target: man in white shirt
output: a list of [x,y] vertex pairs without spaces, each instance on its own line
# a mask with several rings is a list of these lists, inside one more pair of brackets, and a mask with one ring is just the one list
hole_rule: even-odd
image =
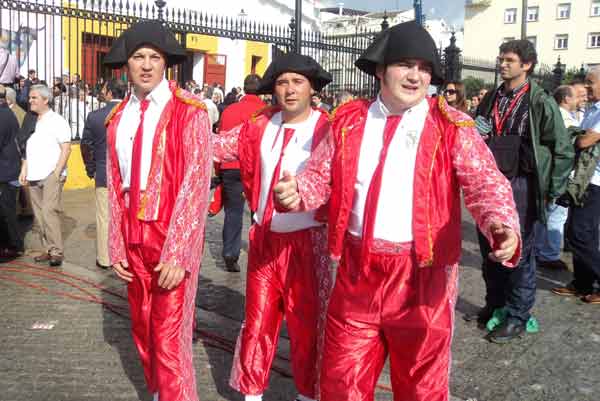
[[104,62],[111,68],[126,68],[134,89],[107,117],[107,180],[109,207],[109,257],[115,273],[127,283],[133,338],[141,360],[148,389],[161,401],[198,401],[192,357],[192,338],[196,292],[203,249],[204,227],[208,202],[211,154],[209,121],[204,105],[195,97],[165,79],[166,68],[184,61],[187,55],[172,33],[157,21],[144,21],[133,25],[116,39]]
[[[571,220],[567,228],[568,232],[569,244],[573,253],[574,278],[567,286],[555,288],[551,291],[559,295],[574,296],[582,297],[582,301],[592,304],[600,304],[600,293],[594,293],[594,282],[600,282],[600,253],[599,246],[600,240],[599,236],[600,214],[600,160],[586,190],[583,206],[571,206]],[[583,149],[593,146],[599,146],[600,138],[600,67],[596,67],[587,74],[585,84],[588,94],[588,99],[591,105],[586,112],[580,127],[585,133],[577,137],[576,146]]]
[[281,213],[276,210],[272,189],[282,176],[302,172],[313,150],[329,133],[328,113],[311,107],[311,94],[320,90],[331,81],[331,76],[311,57],[290,53],[275,59],[267,69],[261,82],[259,93],[272,93],[279,104],[259,110],[239,128],[213,136],[216,158],[220,163],[239,158],[241,178],[250,209],[254,214],[254,223],[250,230],[246,293],[245,318],[239,338],[231,374],[230,385],[245,395],[246,401],[259,401],[268,384],[269,372],[276,352],[280,325],[285,315],[291,346],[291,363],[299,401],[318,399],[318,375],[326,301],[331,283],[327,266],[325,226],[316,218],[314,210],[295,213]]
[[200,91],[200,98],[206,106],[210,121],[211,125],[211,130],[219,120],[220,115],[216,104],[213,102],[212,97],[211,88]]
[[47,263],[51,266],[62,266],[64,248],[61,227],[61,208],[62,191],[67,174],[66,166],[70,153],[71,134],[69,125],[63,117],[53,111],[49,106],[52,102],[52,92],[46,85],[32,85],[29,93],[29,100],[30,110],[37,114],[37,119],[35,130],[26,143],[26,157],[22,164],[19,180],[22,185],[28,184],[34,215],[40,227],[41,240],[45,250],[43,254],[34,258],[36,262]]
[[562,85],[555,89],[553,96],[559,106],[560,111],[566,128],[572,127],[579,127],[580,123],[577,119],[576,114],[579,103],[579,97],[573,85]]
[[575,92],[577,100],[577,109],[575,113],[576,118],[578,122],[578,127],[583,120],[587,106],[588,102],[588,92],[584,82],[577,81],[571,84],[571,86]]
[[[567,269],[566,264],[560,259],[563,236],[564,226],[568,216],[568,208],[558,205],[553,201],[546,205],[547,220],[545,225],[536,221],[534,251],[538,266],[553,269]],[[578,101],[578,96],[573,87],[569,85],[560,85],[554,92],[553,96],[557,103],[566,128],[580,126],[576,116]]]
[[313,153],[306,169],[296,177],[288,175],[276,185],[275,192],[281,205],[291,210],[310,210],[328,202],[329,250],[331,257],[340,262],[333,292],[329,301],[320,385],[320,401],[344,401],[373,400],[375,387],[388,354],[390,358],[390,375],[395,399],[406,401],[447,401],[449,396],[450,347],[457,290],[457,270],[461,246],[461,188],[467,206],[493,247],[489,257],[510,267],[519,260],[519,226],[510,184],[498,170],[491,154],[468,116],[448,106],[443,97],[433,99],[426,96],[430,83],[440,85],[443,81],[435,43],[425,29],[412,21],[394,26],[380,34],[355,64],[362,71],[378,78],[381,83],[380,95],[372,101],[358,99],[336,110],[332,124],[332,136]]

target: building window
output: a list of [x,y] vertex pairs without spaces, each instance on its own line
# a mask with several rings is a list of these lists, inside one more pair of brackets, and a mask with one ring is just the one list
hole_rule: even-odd
[[535,7],[528,7],[527,10],[527,21],[530,22],[537,22],[539,18],[539,7],[537,6],[533,6]]
[[556,35],[555,38],[555,47],[554,45],[555,50],[561,50],[568,49],[568,35],[566,34],[562,34],[560,35]]
[[593,16],[600,16],[600,0],[592,0],[591,6],[591,10],[590,15]]
[[569,3],[563,3],[558,5],[557,10],[557,19],[568,19],[570,18],[571,8],[571,4]]
[[504,23],[507,24],[512,24],[516,23],[517,12],[516,8],[505,9],[504,19]]
[[588,36],[588,47],[591,48],[600,48],[600,33],[596,32],[598,33],[590,33]]
[[535,36],[528,36],[527,39],[528,40],[533,44],[534,48],[538,47],[537,46],[537,37]]

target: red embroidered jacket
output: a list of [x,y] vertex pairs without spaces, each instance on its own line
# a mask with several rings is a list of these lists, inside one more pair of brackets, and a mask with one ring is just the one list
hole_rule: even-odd
[[[467,115],[449,107],[441,96],[438,101],[428,99],[430,108],[419,143],[414,172],[413,212],[412,227],[414,244],[419,265],[449,266],[459,263],[461,248],[461,212],[460,189],[464,194],[465,204],[488,239],[493,244],[490,227],[493,222],[499,222],[511,228],[519,235],[519,223],[510,184],[497,168],[493,156],[475,129],[473,122]],[[362,138],[371,101],[359,100],[342,105],[333,115],[332,134],[313,154],[306,168],[297,178],[303,209],[314,209],[329,201],[329,251],[332,258],[339,259],[348,225],[349,216],[353,206],[353,198]],[[514,266],[520,258],[520,248],[507,266]]]
[[[281,109],[276,106],[270,106],[259,111],[243,124],[227,132],[222,132],[218,135],[212,135],[215,161],[224,162],[239,159],[241,175],[244,190],[251,212],[257,212],[261,186],[261,154],[260,147],[265,130],[270,120]],[[320,109],[315,108],[321,115],[316,125],[312,143],[312,152],[316,149],[323,139],[329,135],[330,126],[328,113]]]
[[[204,228],[207,213],[211,167],[210,125],[205,106],[201,101],[189,93],[177,87],[174,81],[168,83],[173,95],[165,107],[159,120],[153,140],[152,159],[146,189],[141,198],[138,219],[145,221],[168,221],[168,231],[159,262],[184,267],[188,272],[199,268],[203,252]],[[129,96],[115,107],[107,119],[107,177],[110,219],[109,230],[109,255],[112,264],[126,260],[126,248],[121,229],[121,223],[126,217],[121,178],[116,148],[116,139],[117,129],[124,107],[129,100]]]

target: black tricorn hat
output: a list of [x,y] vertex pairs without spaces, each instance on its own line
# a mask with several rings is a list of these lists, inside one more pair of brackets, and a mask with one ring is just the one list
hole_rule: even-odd
[[435,43],[430,34],[419,24],[414,21],[408,21],[389,28],[380,33],[373,42],[355,62],[356,67],[367,74],[375,76],[376,68],[378,64],[387,65],[395,63],[405,59],[419,59],[431,63],[432,67],[432,76],[431,83],[434,85],[441,85],[444,81],[441,65]]
[[278,77],[282,74],[288,72],[292,72],[300,74],[306,77],[311,83],[313,89],[318,92],[333,80],[330,73],[323,69],[319,63],[309,56],[293,53],[286,53],[273,60],[265,72],[260,84],[259,91],[260,94],[272,94],[274,89],[275,83]]
[[158,21],[144,21],[134,24],[125,31],[114,41],[110,50],[104,59],[104,65],[114,69],[119,68],[126,64],[128,59],[136,50],[145,45],[149,45],[160,51],[165,57],[167,66],[171,66],[183,62],[186,58],[186,53],[171,31],[170,31]]

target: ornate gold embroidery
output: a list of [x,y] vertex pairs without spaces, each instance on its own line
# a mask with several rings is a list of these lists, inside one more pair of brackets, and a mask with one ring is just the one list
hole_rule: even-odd
[[113,117],[117,114],[117,112],[121,110],[122,108],[126,103],[127,98],[126,100],[122,101],[121,101],[113,107],[107,116],[104,122],[104,126],[108,126]]
[[345,144],[346,134],[348,130],[348,128],[347,127],[343,127],[341,131],[342,141],[341,145],[342,149],[342,169],[344,168],[345,162]]
[[206,110],[206,106],[201,100],[197,98],[180,88],[179,88],[175,91],[175,95],[178,99],[184,103],[197,107],[203,110]]
[[250,119],[252,123],[255,123],[258,116],[270,109],[276,107],[272,105],[268,105],[258,110],[252,114]]
[[329,121],[332,123],[339,109],[346,105],[347,104],[353,101],[352,99],[349,99],[342,103],[341,103],[332,110],[329,114]]
[[447,103],[443,96],[438,96],[438,106],[443,116],[450,122],[454,125],[458,127],[475,127],[475,124],[473,120],[464,120],[458,121],[452,118],[449,113],[447,107]]
[[428,238],[430,257],[429,259],[425,261],[425,267],[432,267],[434,258],[433,243],[432,231],[431,224],[431,218],[430,214],[431,208],[430,206],[431,202],[431,180],[434,166],[435,162],[435,158],[441,141],[441,135],[438,136],[434,150],[432,154],[432,159],[428,175],[428,181],[427,204],[427,220]]
[[138,208],[137,214],[137,218],[140,220],[145,220],[146,206],[148,199],[147,194],[143,193],[141,196],[139,210]]

